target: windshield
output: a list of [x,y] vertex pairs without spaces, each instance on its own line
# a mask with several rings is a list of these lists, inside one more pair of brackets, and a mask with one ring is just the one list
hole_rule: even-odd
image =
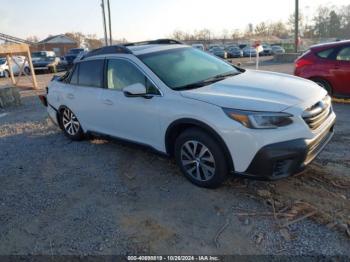
[[236,68],[224,61],[211,55],[194,48],[178,48],[159,52],[146,54],[138,57],[165,83],[165,84],[174,90],[178,90],[182,89],[186,86],[213,78],[213,77],[226,74],[236,74],[241,73]]
[[84,50],[82,49],[71,49],[71,51],[70,49],[68,53],[71,54],[78,54]]
[[31,55],[32,57],[37,58],[46,58],[47,55],[46,52],[33,52]]
[[0,58],[0,65],[2,65],[6,63],[6,59],[4,58]]

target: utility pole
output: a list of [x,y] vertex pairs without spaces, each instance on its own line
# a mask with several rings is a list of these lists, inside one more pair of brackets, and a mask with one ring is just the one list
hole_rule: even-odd
[[111,46],[113,42],[112,35],[111,17],[110,6],[110,0],[107,0],[108,15],[109,23],[109,32],[110,44]]
[[299,0],[295,0],[295,34],[294,38],[295,42],[295,53],[299,52],[298,51],[299,37]]
[[101,0],[101,5],[103,20],[104,33],[105,45],[107,46],[108,44],[107,33],[106,18],[105,13],[105,9],[104,0]]

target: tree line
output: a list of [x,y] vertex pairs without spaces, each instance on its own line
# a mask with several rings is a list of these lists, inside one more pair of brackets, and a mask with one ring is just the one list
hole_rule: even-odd
[[[299,24],[300,36],[306,38],[331,38],[350,39],[350,5],[338,7],[319,6],[312,17],[307,17],[301,12],[299,15]],[[189,40],[198,40],[223,39],[238,39],[240,38],[263,37],[275,36],[281,38],[286,38],[290,37],[294,34],[295,18],[295,14],[291,14],[287,21],[263,22],[254,25],[250,22],[244,30],[235,29],[230,31],[225,29],[219,34],[214,34],[211,30],[207,29],[197,30],[192,33],[179,30],[175,30],[169,37],[184,41]]]
[[[312,17],[306,17],[302,11],[299,15],[299,20],[300,36],[304,38],[329,38],[350,39],[350,4],[345,6],[339,7],[319,6]],[[190,40],[210,41],[212,39],[233,39],[261,37],[268,37],[273,36],[286,39],[294,35],[294,27],[295,15],[291,14],[287,21],[262,22],[255,25],[249,23],[244,30],[237,29],[231,30],[224,29],[220,34],[216,34],[208,29],[197,30],[191,33],[179,30],[175,30],[169,37],[175,39],[183,41]],[[84,46],[91,50],[103,46],[104,42],[95,35],[90,33],[86,35],[80,32],[67,32],[65,35],[75,40],[79,46]],[[38,42],[38,38],[35,36],[27,37],[27,40],[34,42]],[[124,37],[123,39],[113,41],[116,43],[126,43],[127,41]]]

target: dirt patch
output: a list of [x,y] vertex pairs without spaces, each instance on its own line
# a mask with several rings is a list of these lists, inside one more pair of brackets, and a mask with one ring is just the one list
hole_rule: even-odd
[[120,224],[123,231],[128,232],[129,238],[132,242],[137,243],[143,243],[146,248],[145,252],[148,253],[155,252],[163,249],[167,246],[166,242],[171,243],[176,241],[177,236],[176,231],[170,229],[169,225],[164,224],[163,225],[164,221],[158,221],[151,217],[147,217],[147,214],[132,214],[134,215],[124,216],[121,220]]
[[251,193],[257,198],[261,199],[271,208],[271,212],[255,213],[250,211],[238,214],[244,216],[271,216],[278,220],[279,227],[283,228],[299,222],[307,218],[311,218],[318,223],[323,224],[332,229],[339,230],[350,238],[350,177],[340,172],[335,171],[317,163],[314,163],[308,167],[306,171],[294,177],[267,184],[258,182],[249,188]]

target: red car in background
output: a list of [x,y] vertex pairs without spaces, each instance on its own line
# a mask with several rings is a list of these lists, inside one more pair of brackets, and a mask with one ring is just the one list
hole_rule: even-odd
[[342,41],[331,43],[317,45],[312,47],[295,61],[295,70],[294,74],[297,76],[309,79],[315,82],[327,90],[332,96],[339,97],[350,97],[350,40],[346,41]]

